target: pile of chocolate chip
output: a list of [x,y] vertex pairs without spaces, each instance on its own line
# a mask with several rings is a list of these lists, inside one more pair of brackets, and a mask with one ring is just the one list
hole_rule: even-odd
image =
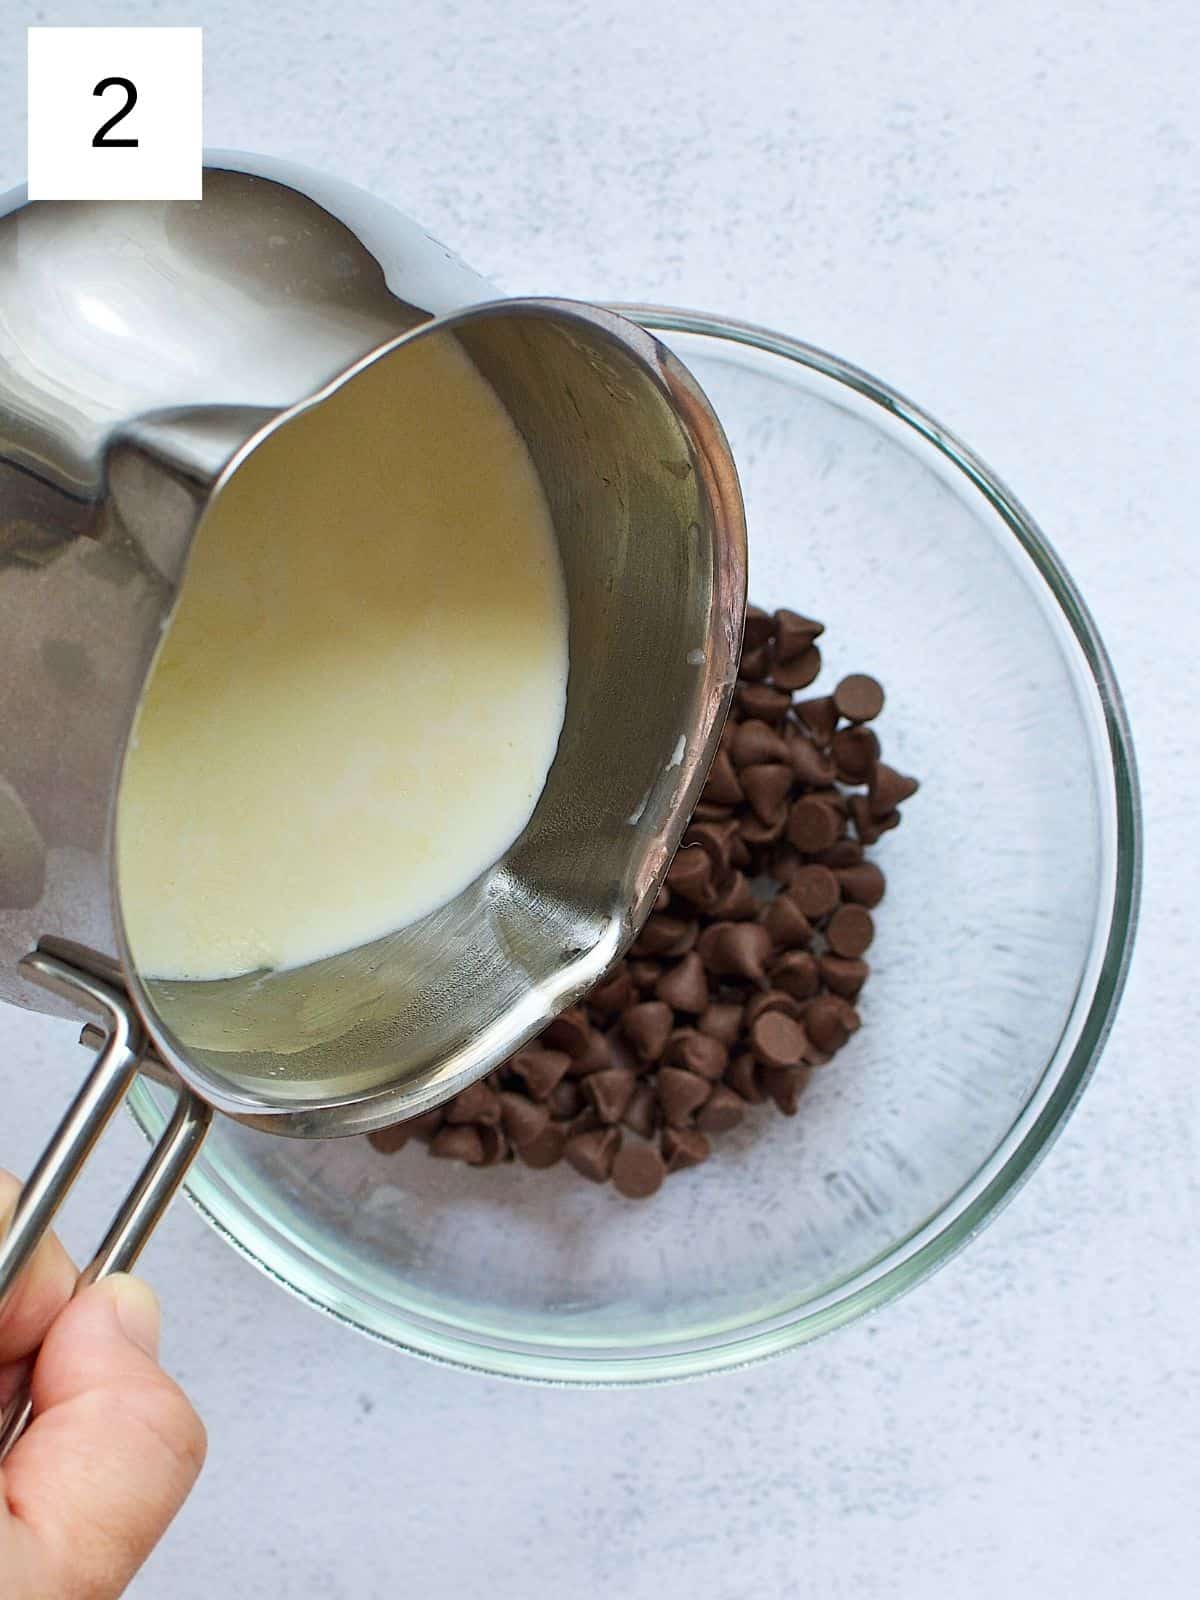
[[736,1127],[751,1107],[768,1101],[790,1117],[813,1070],[828,1063],[861,1024],[856,1001],[870,973],[864,955],[874,938],[872,911],[884,895],[885,877],[864,852],[900,821],[899,806],[918,785],[883,762],[872,723],[885,704],[882,687],[867,675],[845,676],[831,694],[797,698],[819,676],[821,624],[784,609],[771,614],[750,607],[735,701],[702,797],[649,918],[631,951],[587,997],[486,1078],[433,1112],[370,1136],[376,1149],[390,1153],[417,1137],[436,1155],[480,1167],[515,1159],[537,1169],[565,1160],[588,1180],[612,1183],[627,1198],[648,1198],[673,1173],[706,1160],[713,1137]]

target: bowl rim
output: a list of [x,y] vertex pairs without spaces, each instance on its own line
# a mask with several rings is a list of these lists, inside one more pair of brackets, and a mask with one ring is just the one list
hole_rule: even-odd
[[[662,1382],[745,1366],[834,1330],[906,1293],[953,1257],[1014,1197],[1064,1126],[1095,1067],[1115,1018],[1132,954],[1141,886],[1143,844],[1140,799],[1132,735],[1110,658],[1080,591],[1037,523],[997,474],[957,436],[891,385],[824,349],[749,322],[693,310],[650,304],[616,303],[605,306],[652,332],[691,334],[765,353],[811,370],[855,392],[911,429],[931,445],[989,501],[1032,562],[1083,657],[1096,700],[1089,705],[1110,764],[1113,833],[1111,897],[1103,943],[1085,1012],[1055,1050],[1019,1115],[975,1175],[919,1227],[821,1295],[776,1311],[639,1349],[612,1344],[525,1342],[387,1307],[387,1326],[360,1302],[352,1304],[278,1232],[270,1232],[206,1171],[203,1155],[185,1185],[190,1201],[217,1233],[257,1267],[300,1298],[359,1332],[407,1353],[483,1374],[561,1384],[590,1385]],[[140,1080],[129,1095],[129,1109],[147,1137],[157,1137],[165,1117],[162,1106]]]

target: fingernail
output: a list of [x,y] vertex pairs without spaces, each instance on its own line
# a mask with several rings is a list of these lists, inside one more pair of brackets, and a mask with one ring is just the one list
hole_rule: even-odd
[[110,1296],[120,1325],[126,1337],[152,1358],[158,1359],[161,1325],[161,1313],[157,1295],[143,1280],[124,1274],[114,1274],[103,1281],[103,1286]]

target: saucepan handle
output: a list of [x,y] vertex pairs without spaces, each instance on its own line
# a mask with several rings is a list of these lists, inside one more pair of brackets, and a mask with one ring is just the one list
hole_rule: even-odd
[[[140,1020],[126,996],[111,984],[42,946],[21,962],[26,974],[101,1015],[105,1034],[93,1066],[23,1188],[7,1232],[0,1246],[0,1304],[3,1308],[112,1115],[131,1086],[147,1048]],[[173,1115],[77,1285],[82,1287],[110,1273],[130,1270],[185,1176],[200,1147],[213,1115],[210,1107],[180,1083]],[[13,1398],[0,1421],[0,1463],[30,1420],[32,1408],[27,1386]]]

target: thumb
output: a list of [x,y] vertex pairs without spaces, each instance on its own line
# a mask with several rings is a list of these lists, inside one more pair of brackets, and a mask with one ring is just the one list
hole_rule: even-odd
[[6,1462],[3,1474],[10,1512],[26,1526],[39,1555],[46,1593],[85,1593],[100,1600],[121,1594],[189,1493],[203,1463],[206,1445],[204,1428],[183,1392],[158,1366],[159,1307],[153,1292],[139,1280],[116,1274],[82,1291],[59,1315],[46,1337],[33,1372],[34,1421]]

